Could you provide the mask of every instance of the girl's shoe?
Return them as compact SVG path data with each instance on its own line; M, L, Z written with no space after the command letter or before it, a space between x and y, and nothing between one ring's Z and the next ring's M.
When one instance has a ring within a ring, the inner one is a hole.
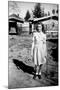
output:
M41 72L39 72L38 78L41 79Z
M36 77L36 73L33 77L34 80Z
M41 79L41 75L38 75L38 78Z

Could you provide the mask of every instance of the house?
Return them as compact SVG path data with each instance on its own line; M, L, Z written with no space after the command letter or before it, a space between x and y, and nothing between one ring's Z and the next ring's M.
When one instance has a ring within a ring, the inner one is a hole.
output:
M35 25L36 24L39 22L42 22L43 24L47 24L55 20L56 21L58 22L58 16L45 16L47 17L35 18L30 18L29 21L30 22Z
M24 23L24 20L23 19L18 16L20 15L13 14L8 17L9 27L9 34L14 33L19 34L17 33L21 32L22 28L22 23Z
M44 26L44 30L46 31L46 34L52 36L50 35L54 36L53 35L59 36L57 35L58 33L58 22L59 24L58 20L58 16L48 16L44 17L38 18L29 19L29 22L31 22L31 25L35 27L34 28L30 30L33 32L36 28L36 26L38 22L42 22Z

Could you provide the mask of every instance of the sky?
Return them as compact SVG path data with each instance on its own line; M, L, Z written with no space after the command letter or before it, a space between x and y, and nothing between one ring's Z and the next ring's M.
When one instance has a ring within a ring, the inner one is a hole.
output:
M34 8L36 4L37 3L31 2L30 3L28 2L15 1L9 1L8 5L9 9L9 15L13 13L18 14L19 14L20 17L24 18L26 14L26 13L28 9L31 14L32 14L32 10L34 10ZM41 3L42 8L44 8L44 12L46 12L46 14L49 10L50 14L52 14L52 9L58 10L57 9L57 4L51 4Z

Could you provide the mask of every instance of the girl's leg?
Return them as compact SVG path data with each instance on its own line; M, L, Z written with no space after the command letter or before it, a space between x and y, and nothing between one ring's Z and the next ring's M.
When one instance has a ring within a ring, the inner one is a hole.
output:
M34 68L35 72L36 73L37 66L36 64Z
M41 77L41 69L43 64L41 64L40 66L39 64L38 76L39 80Z
M39 67L37 64L36 71L36 75L38 75Z
M37 65L35 65L34 69L35 71L35 75L34 73L33 79L37 78L36 77Z

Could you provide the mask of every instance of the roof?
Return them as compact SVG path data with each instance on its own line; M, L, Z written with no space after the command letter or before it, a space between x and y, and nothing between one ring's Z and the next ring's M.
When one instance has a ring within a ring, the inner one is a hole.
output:
M13 21L12 22L14 21L23 23L25 21L17 15L15 14L13 14L8 17L9 18L9 22Z
M58 20L58 16L53 16L55 15L51 16L48 16L39 18L35 18L31 19L31 18L28 20L34 23L39 21L43 21L50 20L51 19L59 21Z
M34 21L43 21L51 19L58 20L58 17L56 16L47 16L47 17L35 18Z

